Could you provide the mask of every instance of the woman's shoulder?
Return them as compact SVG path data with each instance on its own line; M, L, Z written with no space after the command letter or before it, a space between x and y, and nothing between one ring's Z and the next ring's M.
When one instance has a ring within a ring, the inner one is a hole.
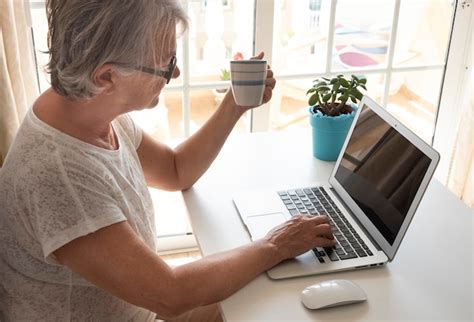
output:
M35 180L42 182L47 182L51 180L57 180L57 176L62 173L67 173L76 168L90 169L98 165L80 145L64 136L60 131L49 126L39 120L35 114L34 110L30 108L25 117L19 129L4 161L2 172L3 176L13 178L16 184L26 183Z
M131 142L136 150L141 142L142 138L143 135L142 130L133 120L131 116L127 113L123 114L122 114L115 119L117 125L118 124L119 125L123 132L128 138Z

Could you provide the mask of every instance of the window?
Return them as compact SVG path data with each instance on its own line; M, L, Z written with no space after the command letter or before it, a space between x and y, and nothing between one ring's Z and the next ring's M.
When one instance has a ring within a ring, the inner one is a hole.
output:
M264 46L272 50L272 65L279 81L267 117L261 118L269 122L259 127L271 130L283 130L288 128L309 126L306 109L307 101L305 93L313 79L322 75L353 74L364 74L368 79L368 94L429 143L432 143L439 96L445 65L454 10L454 2L449 0L366 0L359 1L343 0L302 1L298 0L275 0L274 29L271 43L256 44L257 48ZM257 19L266 13L257 11Z
M248 113L237 124L234 133L254 131L278 131L301 127L309 127L306 91L316 77L343 74L364 74L368 79L368 94L429 143L432 143L452 26L457 0L278 0L195 0L181 1L191 20L191 28L178 42L178 63L183 74L164 89L158 108L133 114L134 119L149 133L163 140L179 140L189 136L202 126L217 107L223 95L221 91L229 86L227 70L232 57L240 52L246 58L263 49L266 57L275 73L277 82L272 101L268 105ZM46 50L47 23L44 11L44 1L32 1L32 14L38 64L41 78L41 89L45 90L50 85L42 68L48 56L40 52ZM185 235L190 230L183 207L170 204L169 209L182 209L172 220L166 212L158 211L158 230L162 236ZM180 203L179 193L170 195L164 194L161 201L158 193L153 191L158 208L166 201L173 199Z

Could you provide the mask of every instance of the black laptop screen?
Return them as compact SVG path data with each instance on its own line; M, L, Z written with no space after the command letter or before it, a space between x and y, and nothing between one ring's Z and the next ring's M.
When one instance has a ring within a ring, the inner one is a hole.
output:
M427 156L381 118L366 105L364 105L335 176L337 180L390 244L392 245L397 235L418 190L431 161Z

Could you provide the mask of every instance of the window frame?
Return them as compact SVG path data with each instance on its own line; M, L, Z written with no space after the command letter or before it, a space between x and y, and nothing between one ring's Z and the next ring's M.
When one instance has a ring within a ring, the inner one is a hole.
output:
M338 0L330 0L331 4L326 57L326 68L325 72L316 73L294 74L275 74L275 78L279 81L305 79L314 79L323 76L330 77L342 74L348 76L352 74L384 74L384 79L383 92L381 106L386 107L388 99L392 74L402 72L425 71L445 71L447 63L445 59L445 64L423 64L408 66L399 66L395 67L393 63L395 52L400 10L402 0L395 0L394 3L389 46L387 56L387 62L385 67L353 69L347 70L342 70L332 69L333 46L335 33L336 13ZM273 102L268 102L269 108L261 108L252 111L252 118L251 126L252 132L267 131L271 130L270 117ZM261 27L255 29L255 52L262 50L271 54L273 37L265 37L268 31ZM260 26L259 21L264 20L273 27L273 21L268 23L268 17L264 16L269 12L275 13L268 10L275 7L275 0L255 0L257 4L256 7L256 25ZM430 144L433 146L435 130L433 131ZM267 55L267 60L271 61L271 55ZM273 35L273 29L271 29L269 34ZM454 9L452 20L456 12ZM460 1L456 0L456 4ZM435 129L436 123L433 128Z
M462 71L462 69L459 56L465 57L466 53L461 53L458 46L451 45L446 64L430 64L394 67L393 61L396 43L397 29L401 0L395 0L391 34L386 67L353 69L349 70L332 70L332 63L333 48L337 0L330 0L331 4L326 59L326 71L322 73L284 74L276 74L275 78L279 81L302 79L312 79L323 76L334 76L340 74L384 74L384 93L382 97L382 106L386 106L392 73L431 70L446 70L448 77L444 76L444 83L449 79L449 84L443 84L443 91L440 97L440 110L444 111L447 99L442 99L452 92L451 88L456 87L462 80L455 80L449 75L456 74L452 70ZM190 91L203 90L218 88L226 88L230 86L230 81L201 82L195 83L191 82L189 61L190 57L190 44L189 33L185 32L181 38L183 51L183 59L180 66L182 79L182 84L176 85L170 85L164 88L163 93L180 91L183 95L183 102L182 106L183 112L184 136L188 138L191 134L190 127L190 114L191 104ZM273 35L275 0L254 0L255 6L255 18L253 47L255 52L264 51L268 64L272 65L273 38L267 35ZM456 6L453 19L459 27L453 28L451 35L455 40L451 39L451 44L466 42L467 32L460 26L469 26L469 18L464 9L464 14L456 17L456 13L461 12L457 7L469 5L473 0L456 1ZM250 111L251 123L250 132L270 131L270 114L272 102L268 102L269 108L264 107ZM44 8L44 0L31 1L31 9ZM189 6L187 1L182 1L183 9L187 12ZM444 122L439 122L439 125L446 126ZM446 68L449 62L450 69Z
M469 90L469 79L473 63L472 59L472 31L474 27L474 18L472 12L473 4L473 0L464 0L460 1L456 0L455 10L452 28L449 48L447 54L447 60L442 87L440 92L438 114L435 123L435 132L433 146L442 155L435 176L442 184L446 184L452 160L452 154L455 143L461 117L462 101L464 97L462 93Z

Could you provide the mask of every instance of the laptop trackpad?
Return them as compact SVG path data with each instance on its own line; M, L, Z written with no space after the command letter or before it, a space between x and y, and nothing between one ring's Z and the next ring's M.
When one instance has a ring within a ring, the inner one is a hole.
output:
M286 221L286 219L283 213L272 213L268 214L247 217L247 221L246 224L253 240L259 239L265 236L271 229L280 224Z

